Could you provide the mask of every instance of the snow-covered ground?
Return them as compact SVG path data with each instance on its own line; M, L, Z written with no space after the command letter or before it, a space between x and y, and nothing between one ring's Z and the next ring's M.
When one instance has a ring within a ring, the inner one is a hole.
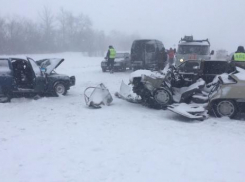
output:
M83 92L87 86L95 86L103 82L113 95L119 89L121 80L128 82L130 71L111 74L102 72L100 66L101 58L94 58L84 57L79 53L61 53L63 54L39 55L29 55L35 59L50 57L60 57L65 58L65 62L56 70L57 72L76 76L76 86L72 87L67 96L57 98L51 97L35 100L23 98L13 99L11 103L0 104L0 182L133 182L245 182L245 122L240 120L221 119L211 118L202 122L188 120L169 111L155 110L139 105L120 100L114 97L113 104L99 109L89 109L85 104Z

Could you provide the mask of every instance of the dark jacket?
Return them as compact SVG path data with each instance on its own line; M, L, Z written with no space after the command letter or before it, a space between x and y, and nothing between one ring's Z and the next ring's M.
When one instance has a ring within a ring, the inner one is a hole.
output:
M165 63L167 61L167 57L168 57L166 52L164 48L160 51L159 57L159 61L157 62L161 63Z

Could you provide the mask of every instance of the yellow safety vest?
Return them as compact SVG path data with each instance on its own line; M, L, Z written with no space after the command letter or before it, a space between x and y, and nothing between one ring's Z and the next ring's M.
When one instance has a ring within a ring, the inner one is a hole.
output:
M116 53L115 49L111 48L110 50L109 48L110 52L109 58L113 58L112 59L116 57Z
M234 61L245 61L245 53L235 53L234 56Z

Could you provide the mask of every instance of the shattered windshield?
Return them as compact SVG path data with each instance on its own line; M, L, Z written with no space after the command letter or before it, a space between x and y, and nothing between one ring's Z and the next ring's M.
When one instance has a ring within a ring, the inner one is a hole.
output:
M178 53L181 54L195 54L204 55L208 55L209 53L209 46L191 45L179 45L178 49Z
M10 74L11 73L11 69L10 71L8 60L0 60L0 75L3 74Z

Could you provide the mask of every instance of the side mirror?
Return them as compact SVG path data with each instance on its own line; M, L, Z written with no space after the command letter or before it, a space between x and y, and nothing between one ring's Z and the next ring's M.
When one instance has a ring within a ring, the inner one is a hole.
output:
M214 55L214 50L212 50L210 54L210 55Z

